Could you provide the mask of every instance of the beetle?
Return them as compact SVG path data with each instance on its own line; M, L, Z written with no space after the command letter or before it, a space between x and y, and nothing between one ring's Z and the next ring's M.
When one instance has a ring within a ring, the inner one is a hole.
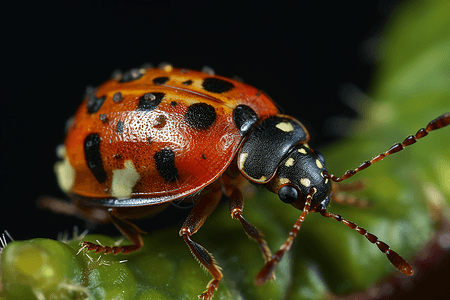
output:
M338 177L328 172L323 154L308 145L310 136L303 124L291 116L280 114L274 102L262 91L238 81L215 75L208 67L201 72L174 68L167 63L155 68L148 66L129 70L124 73L116 72L112 78L97 88L88 88L84 101L68 124L65 143L57 149L61 160L56 163L55 169L60 187L72 199L72 204L61 206L53 199L44 201L42 205L55 211L72 213L90 221L101 223L112 222L133 244L121 246L106 246L83 241L83 248L97 252L125 254L139 250L144 244L140 235L144 232L128 220L147 216L159 211L175 200L187 200L195 203L179 233L195 257L209 272L213 278L199 298L204 300L212 298L223 276L219 268L209 252L191 238L200 228L216 207L223 193L228 196L231 217L239 221L247 235L258 243L266 263L255 278L255 285L262 285L274 277L274 269L291 246L307 214L314 212L343 223L363 235L380 249L400 272L407 275L413 275L413 269L402 257L374 235L339 215L327 211L327 206L339 190L338 184L386 157L404 149L432 131L450 125L450 113L446 113L428 123L426 127L368 161ZM243 217L244 197L238 185L242 180L263 186L279 196L280 200L302 211L284 244L273 255L259 230Z

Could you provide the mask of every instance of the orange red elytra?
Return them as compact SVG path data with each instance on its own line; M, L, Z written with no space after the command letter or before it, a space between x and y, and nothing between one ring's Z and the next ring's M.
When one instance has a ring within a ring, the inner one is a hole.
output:
M274 277L274 269L291 245L306 215L311 212L318 212L324 216L342 222L366 237L370 242L376 244L398 270L407 275L413 275L413 268L386 244L364 229L336 214L326 211L329 202L339 194L339 185L335 183L346 179L388 155L392 154L415 142L432 131L450 125L450 113L445 114L432 121L414 136L409 136L403 143L395 145L385 152L349 171L339 178L328 172L323 154L308 147L309 133L301 123L292 117L280 114L274 102L262 91L240 82L215 75L208 69L202 72L174 68L166 63L157 68L143 67L116 74L97 88L88 88L85 99L68 126L64 145L59 148L60 160L55 167L60 186L72 200L71 212L91 221L102 223L111 221L133 244L112 247L83 242L86 249L109 253L128 253L139 250L142 246L141 230L128 220L152 214L175 200L186 199L196 202L179 233L193 254L213 277L199 299L211 299L218 287L222 274L209 252L202 246L192 240L192 235L198 231L206 219L215 209L224 192L228 196L231 217L240 221L245 232L259 244L266 264L256 276L255 284L261 285ZM271 253L261 233L243 217L244 200L238 184L242 179L262 185L279 196L280 200L302 211L286 241L275 254ZM54 204L56 200L50 200L43 205L57 211L66 210Z

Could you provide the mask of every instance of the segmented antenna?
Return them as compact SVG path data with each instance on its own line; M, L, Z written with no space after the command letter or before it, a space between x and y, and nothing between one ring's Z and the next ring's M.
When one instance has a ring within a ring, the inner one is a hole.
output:
M322 174L324 178L328 178L336 182L339 182L347 179L351 177L357 173L369 167L374 163L382 160L387 156L398 152L402 150L407 146L414 144L417 140L426 136L431 131L445 127L450 124L450 113L446 113L429 122L426 128L421 128L414 136L412 135L408 136L401 144L399 143L394 144L392 147L385 152L377 155L369 161L364 161L360 166L353 170L347 170L341 177L337 177L324 171Z
M376 244L381 251L386 254L387 257L394 266L401 272L406 275L413 275L414 272L412 267L397 253L390 248L387 244L381 241L374 235L368 232L363 228L358 226L354 223L345 219L340 215L328 212L327 213L325 209L320 211L321 215L328 218L332 218L337 221L345 224L350 228L355 230L359 233L367 238L367 240L374 244Z

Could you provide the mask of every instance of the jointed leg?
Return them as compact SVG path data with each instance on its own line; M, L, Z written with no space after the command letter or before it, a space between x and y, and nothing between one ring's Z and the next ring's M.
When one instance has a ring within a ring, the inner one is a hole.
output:
M61 214L67 215L76 216L89 222L102 224L111 222L108 212L104 208L100 207L90 206L86 206L79 202L71 201L71 202L48 196L43 196L38 199L38 204L41 208L50 210L56 213Z
M215 209L221 198L222 193L217 184L212 190L212 191L202 196L202 198L196 203L183 225L179 233L179 234L184 240L190 249L195 258L206 268L213 277L213 279L208 283L206 291L198 297L199 299L206 300L212 299L214 293L217 289L220 282L223 276L219 268L216 264L211 254L199 244L193 241L191 237L194 233L198 231L208 217L213 211Z
M133 245L117 246L112 247L100 245L89 242L83 242L83 247L90 251L95 249L95 253L104 252L106 254L111 253L116 254L121 253L125 254L139 250L144 245L140 234L145 232L141 230L135 225L128 221L119 218L115 209L111 209L107 210L101 207L89 206L84 205L80 202L73 202L69 203L55 198L48 197L44 197L39 200L40 207L51 209L56 212L71 215L76 215L88 221L99 223L107 223L112 221L118 230L131 241Z
M111 220L118 230L126 237L132 242L132 245L116 246L112 246L114 247L100 245L89 242L83 242L83 246L89 250L95 250L95 253L104 252L106 254L111 253L116 254L121 253L125 254L139 250L143 246L143 242L142 238L140 234L145 232L141 230L135 225L128 221L118 218L115 214L113 209L109 211Z
M256 241L259 245L266 263L270 260L272 255L270 250L266 242L263 238L263 236L261 232L246 220L243 216L243 196L241 191L237 188L233 188L230 196L229 203L229 208L231 215L231 217L240 221L242 225L244 230L249 237ZM275 278L273 272L270 280Z

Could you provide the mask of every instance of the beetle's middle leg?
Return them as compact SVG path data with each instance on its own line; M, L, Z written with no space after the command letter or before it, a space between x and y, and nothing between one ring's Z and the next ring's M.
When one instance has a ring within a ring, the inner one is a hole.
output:
M213 212L220 200L222 195L219 182L218 181L212 184L208 189L203 191L204 195L202 195L195 205L186 219L179 233L179 234L184 240L190 249L195 258L206 268L213 277L213 278L207 285L207 290L199 296L199 299L206 300L212 299L214 293L217 289L220 282L223 276L220 270L212 256L208 251L199 244L195 242L190 237L199 230L209 215Z
M244 230L248 236L257 242L260 247L263 256L266 264L271 258L272 254L266 242L263 237L263 234L254 226L245 219L243 215L243 208L244 204L242 192L239 188L235 186L230 185L226 187L227 191L227 194L229 194L229 207L230 213L232 218L239 220L242 225ZM269 279L275 279L273 272Z

